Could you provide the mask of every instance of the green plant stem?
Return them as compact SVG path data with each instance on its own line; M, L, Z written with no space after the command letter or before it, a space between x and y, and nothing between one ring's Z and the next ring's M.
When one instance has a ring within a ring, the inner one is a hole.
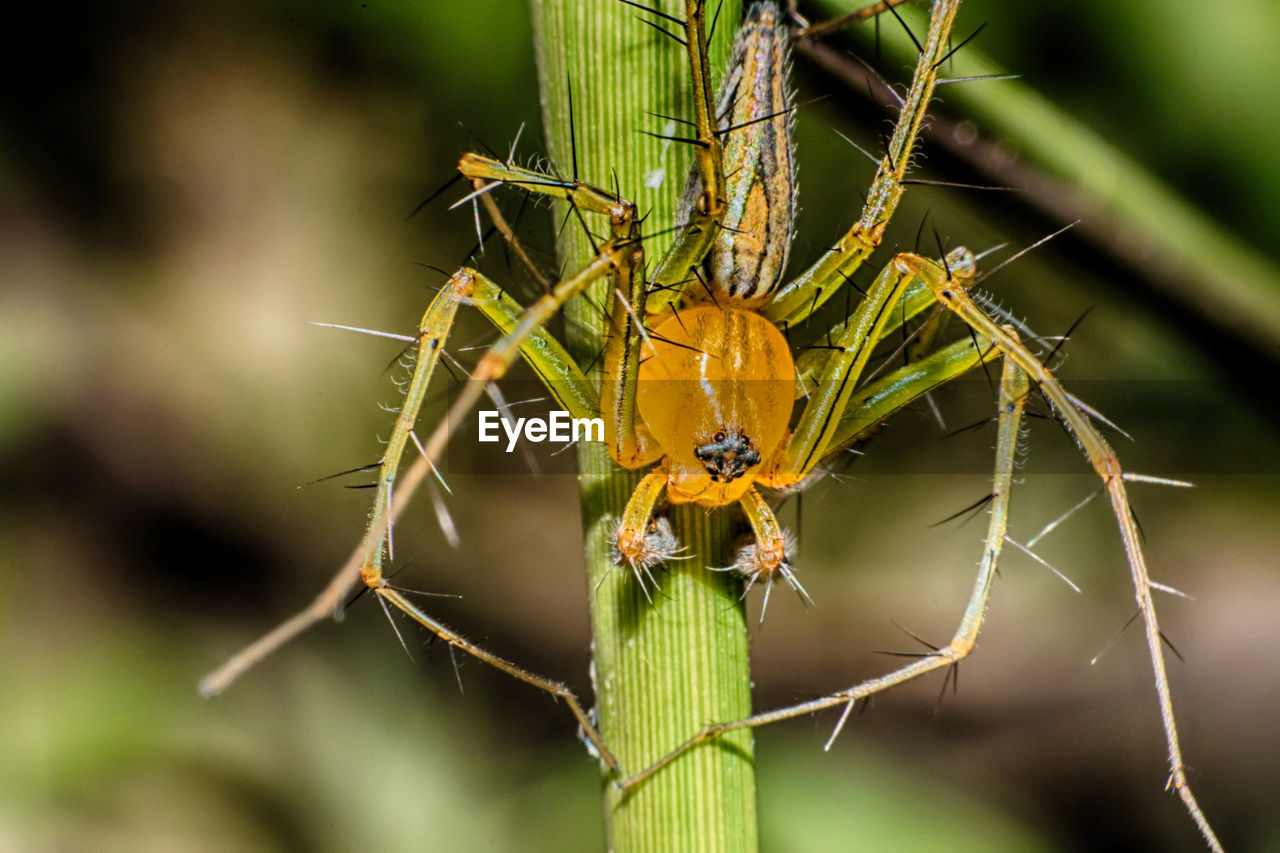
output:
M660 588L650 603L629 568L616 566L610 554L613 528L639 478L613 464L601 445L583 444L578 452L593 637L594 678L600 731L627 774L645 768L708 723L742 718L750 713L747 635L739 580L711 569L732 563L733 520L730 511L679 507L669 515L685 552L658 574ZM687 60L680 46L635 19L643 13L613 0L532 0L540 87L549 154L558 170L606 188L618 187L644 214L646 235L670 230L690 159L687 146L646 136L641 129L681 136L678 126L650 115L684 117L690 114ZM753 851L757 848L752 736L745 730L690 753L625 797L606 783L605 802L608 849L615 851ZM565 309L569 350L581 364L595 363L606 333L601 309L608 304L607 282ZM559 260L567 270L583 264L593 251L577 220L571 217L558 242ZM738 2L724 2L712 49L712 69L723 66L740 11ZM671 239L667 236L645 241L650 269ZM588 222L598 234L608 231L604 223ZM556 225L572 213L559 206ZM662 11L683 14L667 2Z

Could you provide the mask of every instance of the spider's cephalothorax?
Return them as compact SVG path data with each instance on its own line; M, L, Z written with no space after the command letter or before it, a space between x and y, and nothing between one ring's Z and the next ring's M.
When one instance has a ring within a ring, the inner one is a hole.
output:
M651 336L652 351L639 367L638 408L648 430L665 455L668 498L674 502L693 502L710 507L734 503L752 484L765 461L775 453L785 440L795 394L795 369L788 344L779 330L758 313L731 306L725 301L721 306L708 301L684 308L656 325Z

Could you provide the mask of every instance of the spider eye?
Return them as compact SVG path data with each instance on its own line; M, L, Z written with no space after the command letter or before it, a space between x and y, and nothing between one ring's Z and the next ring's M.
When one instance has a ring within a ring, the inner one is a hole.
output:
M724 442L727 437L725 431L717 431L713 436L713 440L718 443Z

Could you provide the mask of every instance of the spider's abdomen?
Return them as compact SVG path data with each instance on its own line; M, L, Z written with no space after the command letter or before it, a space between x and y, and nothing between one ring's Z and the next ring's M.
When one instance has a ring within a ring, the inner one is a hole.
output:
M787 78L788 65L787 36L778 7L772 3L753 4L738 35L733 60L719 94L718 114L722 132L727 211L708 258L710 277L716 290L740 299L762 299L776 287L784 272L794 228L795 198L795 175L791 136L793 116Z
M646 344L640 368L637 405L642 418L665 453L669 472L668 498L675 503L692 501L705 506L719 506L737 501L754 480L762 464L773 455L786 436L794 399L795 372L789 346L778 329L758 314L746 310L703 304L684 309L658 324L651 332L652 353Z

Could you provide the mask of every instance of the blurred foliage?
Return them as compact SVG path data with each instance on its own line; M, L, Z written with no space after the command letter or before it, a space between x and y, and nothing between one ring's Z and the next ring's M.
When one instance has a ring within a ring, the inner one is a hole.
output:
M518 0L476 0L467 4L236 2L210 7L127 2L16 10L0 99L0 610L0 850L599 849L598 777L562 708L467 661L459 661L460 694L449 655L410 632L411 664L372 602L358 601L344 624L315 629L213 703L196 697L199 675L309 598L356 540L369 493L297 484L374 459L395 391L382 371L397 346L304 325L316 319L402 332L412 328L440 277L416 264L456 267L476 241L472 218L442 198L408 221L405 215L449 177L458 153L487 143L504 152L523 121L522 157L539 150L528 11ZM1086 589L1077 597L1037 566L1008 555L978 652L965 666L959 694L937 705L938 682L907 687L875 703L827 754L819 749L834 718L759 732L762 837L768 850L1198 850L1196 832L1163 788L1163 751L1145 656L1132 630L1093 668L1087 662L1130 615L1131 593L1106 510L1094 504L1045 541L1042 554ZM1196 491L1134 490L1155 574L1200 600L1161 600L1165 629L1188 660L1171 674L1187 751L1205 809L1232 850L1280 850L1280 744L1268 710L1280 701L1277 553L1280 455L1266 354L1169 306L1082 239L1065 236L988 282L995 296L1045 334L1059 333L1092 304L1062 369L1072 388L1131 432L1120 454L1135 471L1194 478ZM970 2L962 15L990 56L1139 160L1238 237L1274 255L1280 168L1274 156L1277 7L1269 3ZM971 580L978 528L929 525L984 494L990 434L977 431L947 442L925 412L905 414L841 477L804 495L802 572L817 608L778 599L754 638L757 703L768 708L849 684L890 665L875 649L911 649L890 618L935 641L952 631ZM450 477L463 548L448 550L424 505L398 535L406 586L465 595L431 601L432 612L498 651L587 692L587 633L574 478L530 477L516 460L508 473ZM874 147L883 113L798 61L801 110L799 132L802 217L795 262L812 258L855 212L872 170L832 129ZM947 240L1024 245L1058 227L1013 197L912 187L888 242L909 247L925 209ZM1025 538L1095 488L1069 441L1045 421L1032 426L1024 484L1014 499L1014 535ZM985 417L991 398L982 376L938 397L953 427ZM923 163L931 178L975 181L963 166L930 148ZM485 265L525 297L531 288L491 245ZM482 321L467 316L454 337L460 350L492 340ZM524 218L546 247L548 226L534 210Z

